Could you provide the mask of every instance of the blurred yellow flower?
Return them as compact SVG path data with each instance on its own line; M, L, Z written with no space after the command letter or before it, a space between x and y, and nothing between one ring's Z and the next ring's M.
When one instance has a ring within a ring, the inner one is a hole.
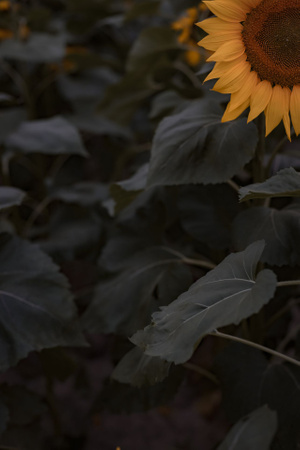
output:
M198 7L188 8L185 12L185 14L176 21L172 23L172 28L177 31L181 32L178 36L178 41L183 44L187 44L191 48L185 52L185 59L188 64L192 66L198 65L201 59L201 53L200 53L196 42L192 36L195 23L199 18L199 12L207 9L204 3L201 2Z
M0 0L0 12L3 11L8 11L10 9L11 5L10 1L6 0Z
M13 32L11 30L7 29L0 29L0 41L3 40L8 39L13 37Z
M290 117L296 134L300 134L300 0L212 0L204 2L216 17L210 18L196 24L209 34L198 43L203 47L214 52L207 60L217 62L206 80L218 78L213 90L232 95L222 119L223 122L233 120L239 116L244 110L250 106L248 121L255 119L260 113L264 112L267 136L282 120L288 137L290 140Z

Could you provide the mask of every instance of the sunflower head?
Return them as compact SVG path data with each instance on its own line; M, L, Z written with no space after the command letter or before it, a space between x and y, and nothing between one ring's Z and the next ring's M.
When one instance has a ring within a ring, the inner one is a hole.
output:
M252 120L264 111L266 122L266 136L283 120L288 139L290 139L291 119L296 134L300 134L300 0L208 0L204 2L215 16L196 24L209 34L198 43L205 48L214 52L207 61L216 61L214 68L205 81L209 79L218 79L214 86L214 90L232 95L221 121L235 120L246 108L250 107L248 121Z

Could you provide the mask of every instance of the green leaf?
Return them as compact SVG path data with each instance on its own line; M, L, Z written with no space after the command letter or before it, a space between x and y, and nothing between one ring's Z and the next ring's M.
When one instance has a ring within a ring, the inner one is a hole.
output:
M168 375L171 363L161 359L162 358L148 356L144 354L140 348L135 347L124 356L115 368L112 374L112 378L119 382L129 384L133 386L140 387L144 385L152 385L164 380Z
M9 135L15 131L26 118L26 113L25 109L21 108L10 108L6 110L0 112L0 143L2 144Z
M160 124L155 135L151 156L148 186L161 185L174 185L198 183L213 184L224 182L241 170L253 157L257 142L257 131L254 124L247 124L246 119L242 118L226 123L221 123L222 111L218 103L208 100L198 100L189 104L186 108L175 114L164 119Z
M62 60L65 55L65 47L66 43L65 36L61 34L59 35L55 35L43 33L31 33L28 39L24 41L13 39L8 39L1 42L0 47L0 58L5 58L20 61L24 61L32 63L50 63Z
M269 450L277 427L277 417L276 412L272 411L266 406L262 406L251 414L240 421L232 428L225 439L220 446L217 447L217 450Z
M266 244L261 260L269 264L280 266L288 264L293 266L300 262L300 235L299 231L300 209L298 205L298 209L289 207L278 210L266 207L253 207L243 211L236 217L233 223L233 241L237 249L241 250L255 240L264 239Z
M136 333L131 339L133 343L144 349L146 354L152 356L159 356L164 359L180 364L188 360L192 355L197 344L204 336L218 328L232 324L238 324L244 319L258 312L272 297L276 288L276 276L270 269L262 270L255 278L255 271L264 247L264 243L260 241L252 244L243 252L229 255L213 270L193 284L188 291L181 294L179 298L166 307L152 315L152 323L143 330Z
M2 234L0 241L0 353L0 370L4 371L14 365L31 351L60 346L80 346L85 344L84 338L79 330L76 314L76 309L71 296L66 278L58 272L58 267L38 247L18 238Z
M141 69L146 70L151 67L156 60L162 55L171 50L178 50L176 51L184 50L184 48L178 41L177 35L175 31L168 27L150 27L143 30L130 51L127 63L127 68L129 72Z
M23 122L17 130L6 139L5 146L7 150L22 153L40 153L49 155L68 154L87 156L87 154L80 136L76 128L62 117L56 116L49 119Z
M77 204L84 207L90 207L102 204L108 197L109 194L107 186L101 183L91 182L80 182L70 186L62 187L58 189L51 194L51 198L72 204L72 203Z
M20 205L24 199L26 194L21 190L20 189L8 186L1 186L0 189L0 211L13 206Z
M97 287L93 301L83 316L83 326L89 333L118 333L126 336L130 335L136 330L146 325L150 318L152 312L161 304L170 301L170 293L174 296L174 279L175 283L175 297L189 286L192 281L190 271L182 264L181 259L160 247L151 247L138 253L127 261L126 269L116 276L102 282ZM159 285L163 279L168 292L164 292L163 299L159 295ZM158 298L153 297L156 289L158 289Z
M240 188L239 193L240 201L244 201L257 198L284 197L300 197L300 174L293 168L287 168L280 171L275 175L262 183L257 183L253 184Z

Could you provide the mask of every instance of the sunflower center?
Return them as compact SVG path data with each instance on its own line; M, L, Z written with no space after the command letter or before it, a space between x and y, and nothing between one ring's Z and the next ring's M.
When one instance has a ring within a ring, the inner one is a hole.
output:
M248 61L250 62L252 69L257 72L261 80L266 80L273 84L290 87L300 83L300 0L262 0L257 7L251 10L243 24L242 36Z

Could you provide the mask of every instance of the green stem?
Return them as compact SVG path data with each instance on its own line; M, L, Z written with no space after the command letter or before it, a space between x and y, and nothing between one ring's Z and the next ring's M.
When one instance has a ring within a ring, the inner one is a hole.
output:
M219 385L220 383L216 376L210 372L194 364L190 363L186 363L182 366L189 370L191 370L195 372L201 376L206 378L212 381L214 384Z
M230 335L220 332L216 330L208 335L215 336L246 345L255 348L264 352L270 354L286 361L290 363L300 367L300 361L278 352L269 348L256 343L255 342L243 339L236 336Z
M282 281L277 283L277 287L281 287L294 286L299 286L300 284L300 280L289 280L287 281Z

